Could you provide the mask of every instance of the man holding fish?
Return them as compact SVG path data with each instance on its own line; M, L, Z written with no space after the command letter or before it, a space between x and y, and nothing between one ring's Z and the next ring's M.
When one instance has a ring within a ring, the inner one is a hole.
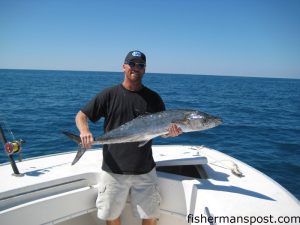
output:
M105 144L103 147L103 159L100 183L96 205L98 209L98 217L103 220L106 220L108 225L117 225L121 224L120 217L129 193L130 195L133 214L143 220L143 225L156 225L159 217L160 194L158 190L155 163L152 155L151 140L147 140L142 145L138 142L134 142L111 144ZM146 63L146 58L145 54L137 50L128 52L123 65L124 77L123 83L106 89L99 93L84 107L80 110L76 116L76 124L80 134L81 144L84 149L89 149L95 140L89 129L88 120L95 122L104 117L104 127L105 133L110 131L142 115L159 112L165 110L165 106L163 101L159 95L142 84L142 79L145 73ZM170 123L165 136L174 137L182 133L182 129L174 123Z

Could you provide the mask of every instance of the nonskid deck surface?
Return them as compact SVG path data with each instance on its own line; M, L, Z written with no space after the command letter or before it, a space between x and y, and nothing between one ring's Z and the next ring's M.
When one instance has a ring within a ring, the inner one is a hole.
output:
M153 154L158 166L166 166L179 167L186 164L199 166L207 173L207 178L197 178L158 171L159 185L163 200L161 204L162 219L159 224L167 224L174 219L179 222L171 224L186 224L188 214L192 218L210 213L215 216L266 216L271 215L275 217L284 216L299 216L300 208L299 201L295 198L281 186L270 178L251 167L233 158L218 151L199 146L171 146L153 146ZM19 170L25 175L21 177L12 176L10 165L0 165L0 173L3 181L0 185L0 220L13 224L20 222L24 224L57 224L68 225L71 220L73 225L85 218L86 224L102 224L96 217L95 200L97 196L97 189L102 157L101 148L87 152L76 165L70 166L76 152L72 152L26 160L18 164ZM138 220L134 222L128 205L123 214L124 220L131 224L138 224ZM237 167L243 176L236 176L233 172ZM33 218L31 212L37 212ZM47 208L47 214L42 212ZM27 218L21 220L16 218ZM88 223L88 219L93 222ZM48 209L52 209L50 213Z

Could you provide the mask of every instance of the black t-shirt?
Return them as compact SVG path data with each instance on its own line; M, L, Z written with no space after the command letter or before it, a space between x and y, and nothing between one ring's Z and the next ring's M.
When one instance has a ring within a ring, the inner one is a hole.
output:
M144 86L141 90L136 92L127 90L121 84L107 89L97 94L81 111L93 122L98 121L101 117L105 117L104 126L104 131L106 132L116 128L129 121L141 115L148 113L153 113L165 110L164 104L160 96L155 92ZM103 158L102 169L106 171L121 174L144 174L154 169L155 163L153 159L151 146L152 142L151 141L142 147L138 147L139 143L135 142L130 143L112 144L103 146Z

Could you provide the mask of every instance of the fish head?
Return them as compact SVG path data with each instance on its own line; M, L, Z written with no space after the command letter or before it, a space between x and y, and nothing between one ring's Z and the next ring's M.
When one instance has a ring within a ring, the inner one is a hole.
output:
M217 126L223 123L222 119L218 117L210 115L206 113L198 111L193 111L187 113L184 120L184 128L183 128L185 132L196 131L204 130L212 128Z

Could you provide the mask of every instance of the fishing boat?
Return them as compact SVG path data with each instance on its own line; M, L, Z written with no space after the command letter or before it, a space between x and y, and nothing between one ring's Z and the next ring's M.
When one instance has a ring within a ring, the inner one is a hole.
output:
M261 172L246 164L219 151L202 146L164 145L153 145L153 154L157 167L160 191L162 199L160 207L161 215L158 224L163 225L210 224L262 224L274 222L289 224L299 224L300 205L298 200L282 186ZM1 182L0 187L0 224L7 225L44 225L48 224L69 225L104 225L105 221L98 220L95 204L99 182L99 173L101 169L102 149L88 150L79 162L71 167L71 163L76 153L75 151L23 160L15 165L18 173L16 174L9 163L0 165ZM128 197L127 204L121 215L122 224L129 225L141 224L140 220L132 216L130 204L130 197Z

